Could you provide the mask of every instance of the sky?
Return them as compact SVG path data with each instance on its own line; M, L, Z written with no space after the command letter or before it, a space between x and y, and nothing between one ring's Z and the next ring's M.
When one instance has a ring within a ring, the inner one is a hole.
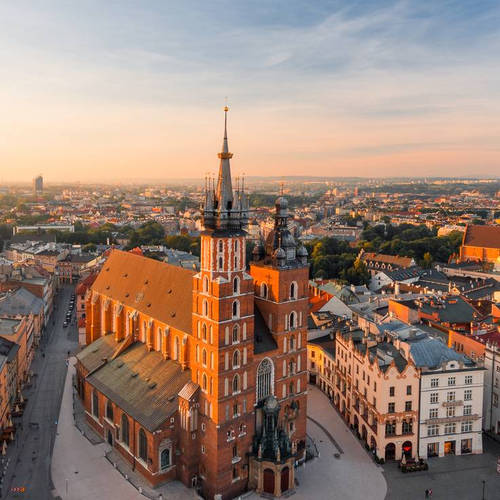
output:
M401 176L491 176L500 174L500 1L408 0L404 1L236 0L129 0L18 0L0 3L0 182L27 181L41 172L47 182L146 180L198 177L217 170L223 130L223 105L229 103L229 141L234 175Z

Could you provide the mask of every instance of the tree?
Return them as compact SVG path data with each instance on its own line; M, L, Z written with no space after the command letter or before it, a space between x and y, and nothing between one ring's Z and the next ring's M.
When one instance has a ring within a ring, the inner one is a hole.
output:
M428 252L426 252L423 257L421 264L423 268L428 269L430 269L432 266L433 262L432 255Z

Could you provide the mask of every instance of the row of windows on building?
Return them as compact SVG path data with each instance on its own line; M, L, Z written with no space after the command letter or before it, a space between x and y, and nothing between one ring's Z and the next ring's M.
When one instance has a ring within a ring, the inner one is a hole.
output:
M453 406L451 406L446 408L446 417L456 417L457 407ZM439 418L439 408L430 408L429 411L429 419L434 419ZM471 415L472 413L472 405L464 405L463 408L462 413L464 416Z
M128 416L123 412L120 421L120 427L118 428L116 437L121 444L130 450L130 425ZM139 428L137 435L138 451L137 457L146 464L150 463L150 458L148 455L148 446L147 435L143 428ZM159 449L160 469L164 470L171 466L171 448L164 445ZM98 393L95 389L92 392L92 401L91 410L92 414L96 419L100 418L99 398ZM107 400L105 410L105 418L114 425L114 410L111 401ZM137 450L131 450L133 453Z
M448 402L452 402L456 401L456 392L454 391L448 391L446 395L446 401ZM439 403L439 393L437 392L433 392L431 393L430 394L430 403L434 404ZM470 389L466 389L468 390L464 390L463 399L465 401L471 401L472 399L472 390Z
M450 386L455 386L457 383L457 377L455 376L449 376L447 380L447 385ZM471 375L465 375L464 380L464 384L467 385L471 385L473 382L473 376ZM439 378L431 378L430 382L430 386L433 388L439 387Z
M431 424L427 426L427 436L436 436L440 435L442 427L438 424ZM460 433L473 432L473 420L467 420L460 423ZM443 429L445 435L456 434L457 432L457 423L453 422L451 423L445 423Z

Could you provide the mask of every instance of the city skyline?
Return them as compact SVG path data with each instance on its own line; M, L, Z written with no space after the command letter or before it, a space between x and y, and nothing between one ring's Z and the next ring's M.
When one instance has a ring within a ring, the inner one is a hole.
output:
M29 181L41 172L48 184L63 180L87 182L147 179L197 178L205 172L216 172L225 95L230 105L229 126L230 149L235 153L235 174L244 172L249 176L308 174L321 177L494 176L500 161L500 72L496 56L500 48L500 7L494 2L449 2L437 5L431 2L356 2L347 7L340 2L285 2L242 4L219 2L209 7L196 1L166 7L157 1L140 7L132 2L102 5L92 1L77 6L54 0L48 8L30 2L0 6L1 76L0 177L4 182Z

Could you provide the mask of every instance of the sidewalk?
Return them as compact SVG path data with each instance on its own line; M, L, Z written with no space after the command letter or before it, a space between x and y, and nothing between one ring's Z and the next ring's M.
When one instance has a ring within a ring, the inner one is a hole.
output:
M74 364L75 360L72 358L66 378L51 466L52 480L54 484L55 494L64 499L79 500L112 499L127 500L144 500L143 496L115 470L105 456L106 448L105 444L92 445L80 432L73 423L73 398L72 377L75 372Z

